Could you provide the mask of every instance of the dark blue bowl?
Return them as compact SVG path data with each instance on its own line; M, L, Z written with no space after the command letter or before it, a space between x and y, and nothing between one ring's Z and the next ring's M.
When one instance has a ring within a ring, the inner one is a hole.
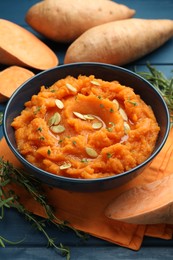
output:
M168 109L162 97L156 89L147 81L138 75L126 69L112 65L97 63L74 63L76 64L63 65L41 72L20 86L10 99L5 109L3 128L6 140L11 150L14 154L25 167L29 174L31 174L42 182L52 186L67 190L87 192L100 191L111 189L119 186L129 181L141 172L152 160L160 151L165 143L166 139L167 139L170 127L170 121ZM57 176L42 170L34 166L24 159L18 151L16 145L14 134L14 130L11 126L11 123L15 117L19 115L24 108L24 103L30 99L32 95L38 93L41 85L50 86L56 81L69 75L76 77L81 74L86 75L94 75L98 78L108 81L117 80L122 84L130 86L134 89L135 93L140 95L145 102L152 107L159 125L161 129L159 135L155 148L151 156L141 164L134 168L121 174L110 177L87 180Z

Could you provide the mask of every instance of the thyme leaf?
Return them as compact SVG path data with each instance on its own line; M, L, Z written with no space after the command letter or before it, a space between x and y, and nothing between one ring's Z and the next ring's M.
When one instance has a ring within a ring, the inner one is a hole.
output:
M17 168L7 161L4 161L3 158L0 158L0 180L1 178L0 187L0 211L1 209L0 221L4 216L4 212L5 208L15 208L18 212L22 213L29 222L33 223L36 228L45 236L48 242L48 246L54 247L56 249L61 252L62 255L68 260L70 259L70 250L66 247L61 244L58 246L56 245L54 240L49 235L46 230L46 223L50 222L56 227L61 230L70 229L74 231L79 238L87 238L86 234L77 230L71 226L68 222L58 219L54 214L53 208L47 202L46 194L42 187L40 182L31 176L26 175L25 170ZM47 217L40 221L38 217L28 210L21 204L20 199L12 188L7 187L7 185L11 185L16 184L23 187L44 209ZM0 236L0 246L4 247L6 243L15 243L8 240Z
M4 112L0 111L0 126L2 124L3 118L3 113Z
M11 241L1 236L0 237L0 246L4 248L5 248L5 243L7 243L11 245L15 245L20 243L23 242L24 239L23 239L19 241Z

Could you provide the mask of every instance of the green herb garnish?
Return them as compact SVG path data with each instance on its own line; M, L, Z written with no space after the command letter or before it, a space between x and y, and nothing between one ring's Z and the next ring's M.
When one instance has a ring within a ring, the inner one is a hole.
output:
M110 127L106 128L108 132L112 132L113 131L113 127Z
M107 158L111 158L112 156L112 154L108 152L107 154Z
M75 147L76 146L77 142L74 140L73 139L72 143Z
M12 245L16 245L22 242L23 242L24 239L23 239L19 241L11 241L1 236L0 237L0 246L4 248L5 248L5 245L6 243Z
M112 126L110 127L105 128L108 130L106 131L112 132L114 128L115 124L112 122L107 123Z
M40 182L32 177L27 175L23 170L15 167L10 163L8 161L4 161L3 158L0 158L0 180L1 178L0 187L0 219L1 221L4 217L5 208L14 208L24 215L29 222L30 222L44 235L48 242L48 246L54 247L56 249L68 260L70 259L70 250L66 247L64 247L60 242L60 246L56 245L54 239L50 237L46 230L46 224L52 223L57 228L61 230L70 229L74 231L79 238L87 238L86 234L75 229L75 228L71 227L69 223L61 220L57 218L54 214L52 207L47 203L47 199L44 191L42 187ZM35 200L44 208L46 214L46 218L41 218L35 215L29 211L21 204L20 199L16 193L12 188L13 187L8 185L16 184L24 188L32 197ZM16 242L12 242L1 236L0 237L0 246L5 247L5 243L9 243L12 244L21 242L23 241Z
M130 99L129 97L127 101L134 106L137 106L139 104L137 102L130 100Z
M37 130L41 132L42 130L41 126L40 128L39 126Z
M3 118L3 112L0 112L0 126L2 124Z
M41 107L39 106L37 107L36 108L34 112L34 116L35 115L41 110Z
M49 155L51 154L51 150L49 148L47 151L48 156Z
M140 75L149 81L160 93L163 97L168 107L170 114L171 127L172 125L173 127L173 77L172 77L169 79L161 72L155 68L148 64L147 63L147 67L149 71L150 72L138 72L139 76Z
M58 144L61 144L63 141L61 138L58 142Z

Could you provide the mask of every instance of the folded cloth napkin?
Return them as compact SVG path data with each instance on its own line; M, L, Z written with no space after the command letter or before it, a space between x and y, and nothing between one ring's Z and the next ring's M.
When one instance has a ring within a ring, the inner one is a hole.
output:
M130 224L121 222L107 218L104 213L106 207L113 199L121 193L137 185L143 185L164 177L172 173L173 165L173 128L170 132L168 139L162 150L147 168L137 177L121 187L107 191L90 193L80 193L62 190L55 188L51 188L45 185L45 189L49 204L53 206L55 210L55 214L59 219L68 221L74 228L85 232L94 236L119 245L125 247L135 250L139 250L141 246L144 236L148 236L166 239L171 239L173 232L173 225L162 224L148 225L144 225ZM27 195L25 191L23 191L21 187L17 187L18 192L22 194L22 202L28 210L39 216L46 217L44 210L35 200ZM15 166L20 167L20 164L10 150L4 138L0 142L0 156L14 164Z

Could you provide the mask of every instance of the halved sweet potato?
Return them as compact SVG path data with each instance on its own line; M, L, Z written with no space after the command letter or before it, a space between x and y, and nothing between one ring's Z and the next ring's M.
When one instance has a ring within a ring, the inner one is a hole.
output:
M0 64L13 65L24 66L31 67L36 69L43 70L48 69L57 65L58 65L58 59L54 52L45 44L33 34L24 28L8 20L0 19Z
M168 176L161 179L145 185L133 188L121 194L111 202L108 206L105 211L105 215L110 218L116 220L130 223L141 224L149 224L166 223L173 224L173 174Z

